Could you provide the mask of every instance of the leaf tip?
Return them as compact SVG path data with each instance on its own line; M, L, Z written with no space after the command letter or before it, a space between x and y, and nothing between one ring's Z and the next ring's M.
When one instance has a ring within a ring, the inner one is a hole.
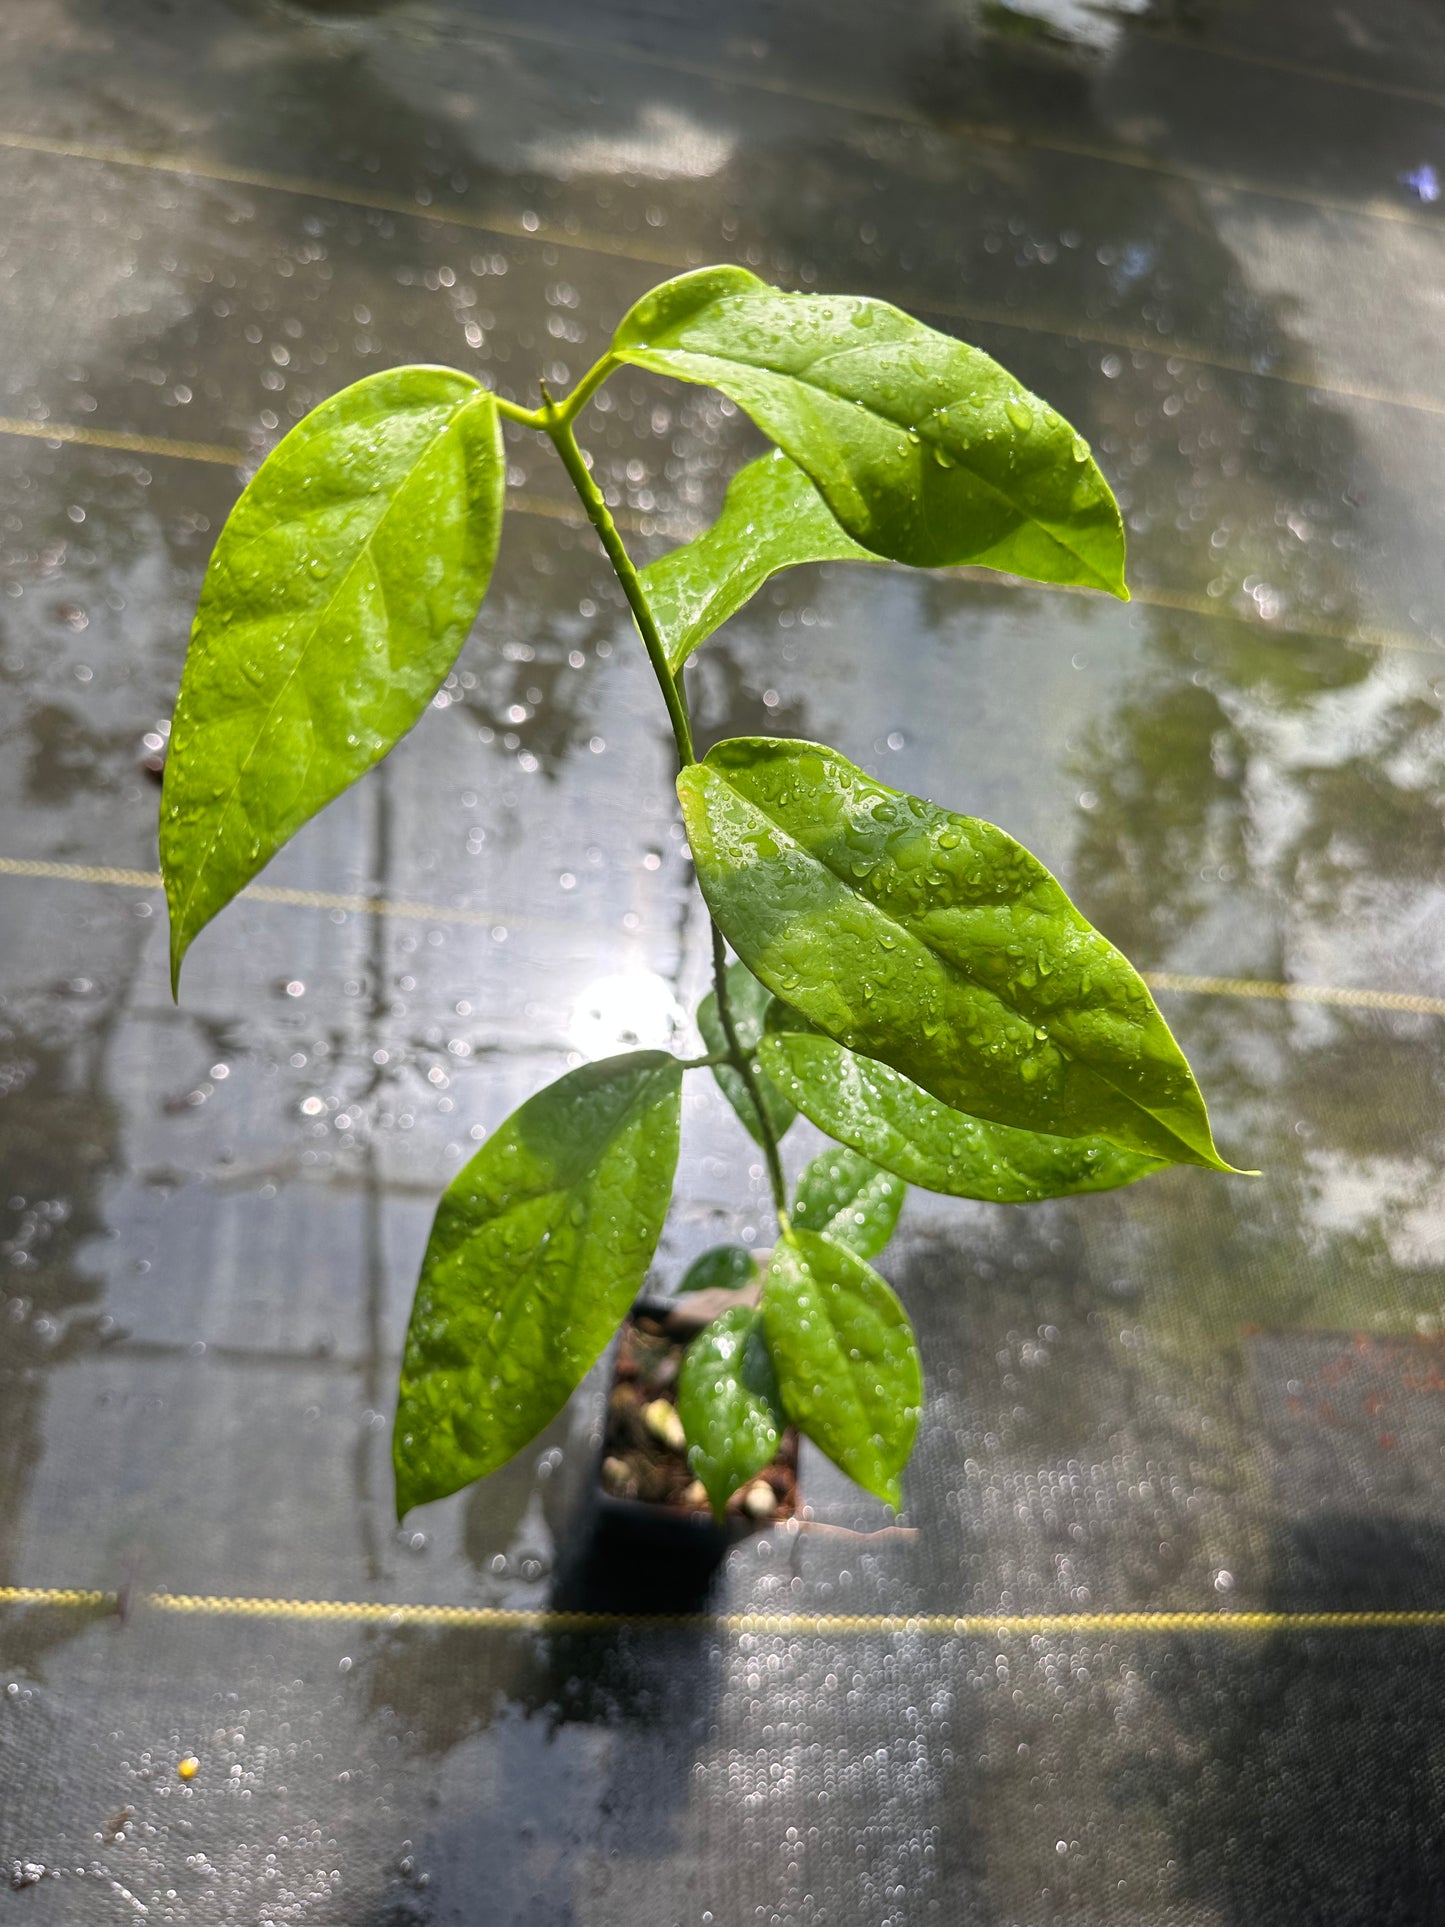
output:
M183 965L199 926L191 923L183 873L169 863L163 836L160 867L167 912L170 986L173 1002L179 1004L179 989Z
M705 1490L712 1519L720 1526L724 1523L727 1502L733 1490L717 1477L718 1467L709 1468L700 1462L702 1455L698 1447L690 1446L687 1454L689 1469ZM710 1469L713 1476L707 1476Z
M1086 586L1093 587L1126 604L1132 601L1132 595L1125 576L1126 554L1123 532L1121 525L1117 531L1117 540L1109 545L1109 552L1090 566L1089 573L1092 579Z
M1246 1177L1258 1177L1262 1175L1261 1171L1234 1166L1221 1154L1210 1133L1207 1140L1208 1159L1202 1161L1206 1167L1223 1175Z
M1254 1178L1262 1176L1261 1170L1233 1166L1218 1151L1216 1147L1210 1144L1210 1158L1197 1160L1201 1167L1221 1175Z
M393 1465L394 1475L394 1507L397 1524L401 1524L409 1512L419 1503L423 1502L425 1495L418 1492L415 1481L408 1466L398 1457L394 1457Z

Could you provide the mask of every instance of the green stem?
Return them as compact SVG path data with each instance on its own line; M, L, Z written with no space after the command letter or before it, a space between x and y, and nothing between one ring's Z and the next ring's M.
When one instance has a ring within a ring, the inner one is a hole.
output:
M549 420L554 419L570 424L586 404L620 364L610 352L595 363L573 390L559 402L553 402L544 383L540 385L546 400L538 409L528 409L492 391L492 397L499 413L504 417L534 430L549 432Z
M775 1211L784 1237L791 1238L791 1222L787 1207L787 1193L778 1142L762 1098L752 1057L741 1046L730 1005L724 940L716 922L711 922L712 950L715 996L720 1023L729 1046L730 1060L742 1079L760 1126Z
M612 369L611 357L604 357L563 403L557 404L542 384L543 407L532 417L508 403L502 412L543 430L554 444L625 594L667 706L681 766L685 768L696 761L687 704L680 674L674 674L639 576L572 431L571 420ZM710 917L716 1004L728 1049L725 1060L739 1073L759 1122L775 1211L784 1238L792 1237L785 1182L778 1141L762 1099L753 1058L741 1047L731 1009L726 978L726 956L722 934ZM687 1061L685 1068L718 1062L716 1056Z
M681 766L686 767L695 761L690 725L685 703L667 657L666 647L653 617L636 568L626 550L602 494L591 474L565 414L546 395L542 424L559 455L623 589L665 700Z
M557 411L565 422L572 422L591 397L604 383L620 364L609 354L601 358L588 372L571 392L557 406Z

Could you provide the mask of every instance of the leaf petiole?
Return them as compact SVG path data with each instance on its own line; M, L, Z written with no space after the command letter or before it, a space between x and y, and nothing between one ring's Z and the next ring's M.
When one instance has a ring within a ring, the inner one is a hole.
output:
M529 410L498 395L493 392L493 399L498 413L505 418L532 429L545 432L545 411L541 409Z
M555 420L570 425L592 396L623 363L616 355L609 353L598 360L571 391L558 402L552 398L545 383L539 383L545 401L538 407L530 410L491 391L498 412L507 419L539 432L550 433L550 423Z
M730 1002L724 941L716 922L711 921L711 932L715 994L718 1016L729 1046L729 1059L743 1081L759 1124L775 1210L783 1236L790 1240L792 1227L787 1205L787 1193L777 1138L759 1087L754 1060L740 1045Z
M609 353L597 361L571 392L556 404L556 410L563 420L571 423L594 394L617 368L623 365L619 357Z
M681 766L688 767L695 762L689 718L677 679L669 666L666 647L651 612L637 570L625 548L606 503L572 431L568 415L552 401L544 386L543 427L558 453L625 594L667 706Z

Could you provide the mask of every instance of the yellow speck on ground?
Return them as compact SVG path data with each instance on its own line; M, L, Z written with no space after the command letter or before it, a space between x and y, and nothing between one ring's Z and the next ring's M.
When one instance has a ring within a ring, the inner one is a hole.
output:
M200 1762L194 1755L187 1755L178 1762L177 1770L179 1777L186 1781L192 1780L198 1771Z

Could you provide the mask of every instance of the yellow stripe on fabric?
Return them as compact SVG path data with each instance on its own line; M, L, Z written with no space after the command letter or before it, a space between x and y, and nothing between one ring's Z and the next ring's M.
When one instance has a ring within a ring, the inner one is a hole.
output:
M1138 605L1215 620L1233 620L1270 635L1305 640L1325 640L1363 647L1429 654L1445 654L1440 644L1373 625L1354 627L1325 623L1298 625L1250 616L1209 596L1146 585L1131 585L1132 600ZM60 424L31 424L0 419L0 433L130 452L155 453L167 457L240 467L260 451L233 450L201 443L167 442L126 433L76 428ZM587 526L581 508L563 501L509 493L506 513L530 515L579 528ZM615 508L614 521L628 532L660 535L680 542L699 533L701 526ZM963 567L932 572L961 579L1072 594L1085 592L1068 585L1040 585L979 568Z
M1032 316L992 304L962 303L919 290L897 290L895 303L947 319L1145 354L1156 360L1175 360L1241 377L1279 382L1312 393L1437 416L1445 416L1445 400L1344 380L1326 381L1316 374L1279 364L1263 370L1245 356L1230 355L1199 344L1127 330L1109 332L1084 319Z
M0 149L120 166L293 195L484 233L498 238L550 244L670 269L695 265L676 251L635 239L594 233L542 230L505 215L485 214L452 204L440 209L407 196L352 187L263 170L238 168L191 156L146 153L107 144L63 140L11 130L0 130Z
M1197 1634L1240 1635L1344 1631L1445 1630L1445 1610L1275 1612L1157 1611L943 1615L750 1614L639 1615L377 1602L157 1593L124 1596L113 1592L33 1587L2 1587L0 1604L78 1609L143 1610L192 1618L236 1618L315 1623L461 1627L488 1630L558 1633L619 1630L628 1627L692 1630L737 1637L807 1638L846 1635L995 1638Z
M1409 993L1249 979L1237 979L1169 972L1142 972L1145 981L1154 989L1173 992L1266 999L1445 1016L1445 998Z
M239 468L263 456L268 451L161 438L60 423L35 423L0 417L0 436L11 436ZM512 493L507 497L506 512L533 516L581 528L588 524L580 504ZM680 526L667 518L614 508L613 519L623 529L684 540L699 532L700 525Z
M38 1605L61 1608L103 1608L116 1611L120 1596L112 1592L87 1590L12 1586L0 1588L0 1605Z
M1234 620L1265 635L1303 640L1331 641L1353 646L1436 655L1445 653L1441 644L1427 637L1410 635L1371 624L1351 626L1320 621L1298 624L1246 614L1216 598L1187 591L1130 583L1131 601L1143 606L1215 620ZM1070 587L1067 593L1092 593Z
M1441 1016L1445 1016L1445 997L1361 988L1303 984L1155 971L1141 973L1151 988L1168 992L1290 1001ZM576 926L561 919L539 919L507 911L451 908L408 900L310 891L254 884L241 893L241 900L416 921L470 926L572 930ZM0 876L83 883L158 891L164 886L160 873L108 867L0 857Z
M0 858L0 876L7 876L87 883L148 890L163 888L160 873L104 866L94 866L26 859Z
M184 156L150 155L124 148L0 130L0 149L121 166L289 194L489 234L497 238L549 245L680 273L703 263L702 254L583 230L528 228L522 220L451 206L442 210L403 196L257 170L238 169ZM1282 367L1257 369L1245 359L1212 351L1201 345L1132 333L1106 333L1081 320L1048 320L984 305L951 303L943 296L897 291L897 298L935 315L1147 353L1160 359L1173 357L1224 372L1283 382L1312 392L1445 416L1445 401L1350 383L1328 383L1310 373ZM1021 145L1251 193L1266 194L1338 211L1438 228L1437 218L1386 202L1319 201L1288 189L1268 189L1237 178L1081 144L1035 141L998 128L960 122L949 124L952 132L987 145Z
M241 900L418 921L486 928L501 925L511 928L572 929L576 926L559 919L539 919L509 912L446 907L413 901L313 891L255 884L240 893ZM0 857L0 875L158 891L163 888L163 877L157 872Z
M1180 49L1191 55L1203 55L1266 71L1279 72L1314 82L1445 109L1445 95L1436 90L1344 71L1226 44L1213 42L1134 19L1129 25L1129 33Z
M242 450L184 439L155 437L115 430L91 429L81 425L0 418L0 435L29 438L236 467L250 457Z

